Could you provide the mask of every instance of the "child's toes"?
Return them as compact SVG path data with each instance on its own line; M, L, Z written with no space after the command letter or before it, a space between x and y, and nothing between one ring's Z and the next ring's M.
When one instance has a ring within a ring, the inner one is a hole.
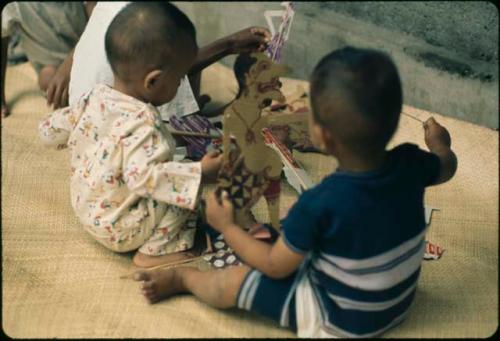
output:
M142 295L149 299L155 295L154 291L148 290L141 290Z
M155 287L155 283L152 281L143 281L141 285L141 289L146 290L153 290Z
M144 294L144 296L150 304L154 303L158 301L158 297L155 292L150 292L146 294Z
M148 272L144 271L138 271L134 273L134 280L137 281L149 281L150 279L150 274Z

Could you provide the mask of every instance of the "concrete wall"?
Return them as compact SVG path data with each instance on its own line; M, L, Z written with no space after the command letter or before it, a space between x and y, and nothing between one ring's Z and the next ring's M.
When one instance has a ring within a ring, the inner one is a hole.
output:
M391 54L400 71L404 89L405 103L423 109L441 113L493 128L498 129L498 10L492 3L486 2L296 2L296 14L290 33L290 38L283 51L283 61L294 69L292 77L307 79L317 62L330 51L348 45L381 49ZM269 9L281 9L278 2L173 2L192 19L197 28L199 45L205 44L241 29L254 25L267 26L262 12ZM235 57L226 57L223 63L231 66Z

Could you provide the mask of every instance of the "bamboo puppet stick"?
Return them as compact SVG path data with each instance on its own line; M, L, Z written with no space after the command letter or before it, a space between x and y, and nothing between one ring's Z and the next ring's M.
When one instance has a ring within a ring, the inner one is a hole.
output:
M211 253L209 253L198 256L193 258L181 260L179 261L166 264L163 264L148 268L141 269L137 269L137 270L133 272L120 276L120 279L133 279L133 277L136 271L145 271L149 271L163 268L167 268L192 262L202 259L204 257L208 256L215 255L215 252Z
M424 121L416 117L405 112L403 112L401 113L413 119L422 123L424 123Z
M172 266L180 265L192 262L202 259L204 257L208 256L215 255L209 235L206 232L205 234L207 246L206 250L199 256L170 263L165 264L161 264L153 267L143 269L144 271L148 271L163 268L174 267ZM132 279L134 274L135 274L135 271L121 276L120 275L120 279ZM137 270L136 271L139 271L139 269Z
M188 131L184 131L169 129L169 131L172 135L183 136L199 137L203 138L214 139L222 137L220 135L210 134L195 132Z

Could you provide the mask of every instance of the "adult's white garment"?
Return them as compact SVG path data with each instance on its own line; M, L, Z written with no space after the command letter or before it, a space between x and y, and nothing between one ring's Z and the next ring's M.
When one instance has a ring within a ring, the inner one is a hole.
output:
M107 59L105 49L105 35L108 27L113 19L129 2L98 2L94 9L85 29L78 43L75 48L69 88L69 104L74 105L82 95L91 90L95 85L100 83L112 86L114 78L111 67ZM163 119L168 120L172 115L183 116L190 114L199 110L187 76L181 82L176 97L170 102L158 108Z

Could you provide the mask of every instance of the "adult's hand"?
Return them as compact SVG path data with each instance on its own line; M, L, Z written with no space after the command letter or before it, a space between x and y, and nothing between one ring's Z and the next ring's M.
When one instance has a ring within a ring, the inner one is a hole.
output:
M230 44L230 53L235 54L255 52L262 52L266 49L267 45L271 40L271 35L269 31L265 28L259 27L252 27L239 31L233 34L228 37Z
M56 109L63 107L68 106L68 95L70 76L72 61L72 52L66 59L58 68L55 74L51 80L47 88L46 95L47 93L47 103L49 106L53 105L53 108Z

